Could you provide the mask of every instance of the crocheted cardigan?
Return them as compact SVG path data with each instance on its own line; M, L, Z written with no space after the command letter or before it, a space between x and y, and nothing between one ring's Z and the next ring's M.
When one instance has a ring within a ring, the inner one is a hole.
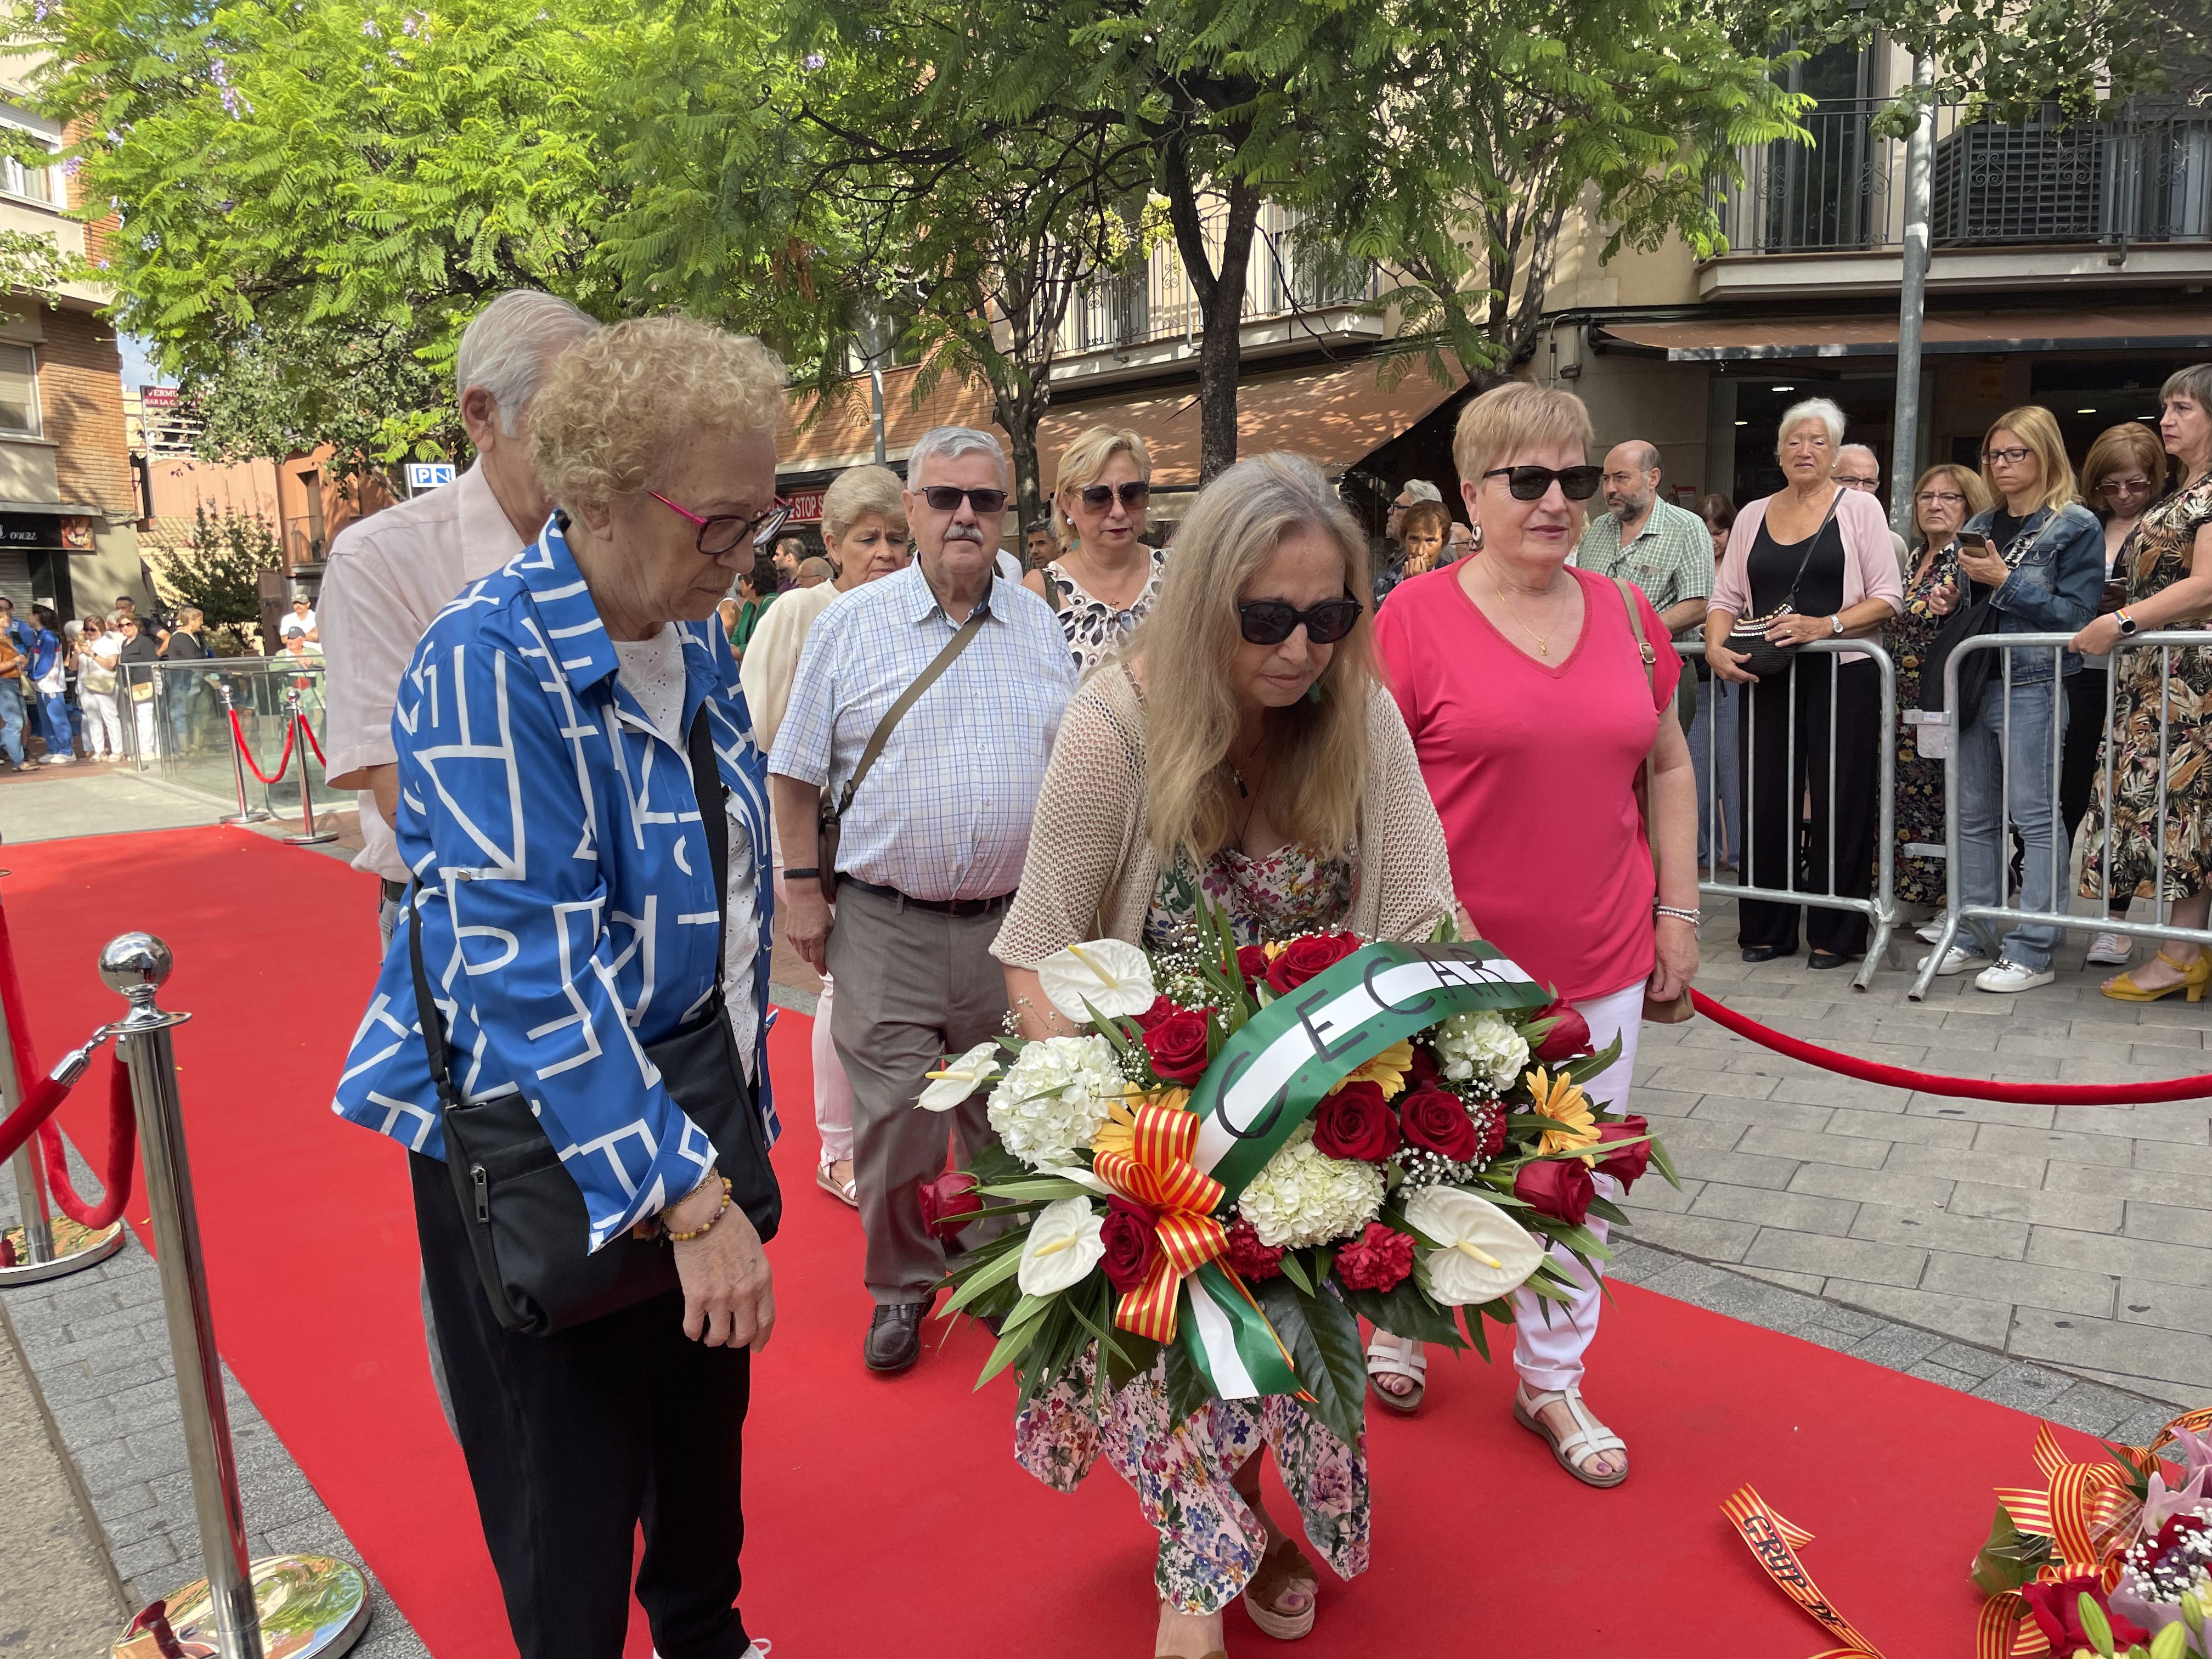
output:
M1160 876L1146 814L1146 720L1141 696L1125 666L1112 661L1089 677L1066 708L1042 787L1019 890L992 949L1006 963L1028 969L1071 944L1107 936L1139 944ZM1355 855L1355 885L1349 928L1366 938L1421 939L1455 904L1443 830L1425 787L1412 741L1395 699L1378 684L1370 702L1368 780Z

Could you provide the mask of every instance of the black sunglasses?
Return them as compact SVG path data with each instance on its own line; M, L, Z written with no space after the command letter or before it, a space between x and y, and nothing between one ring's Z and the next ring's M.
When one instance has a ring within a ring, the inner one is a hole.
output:
M1602 469L1595 464L1558 469L1532 465L1490 470L1481 476L1485 478L1501 476L1507 477L1511 497L1522 501L1540 501L1556 481L1564 495L1568 500L1586 501L1597 493L1602 480Z
M1004 514L1010 492L998 489L965 489L947 485L926 486L919 492L931 508L939 512L956 512L963 500L971 504L979 518Z
M1078 494L1085 506L1094 510L1104 509L1117 496L1124 509L1132 509L1149 501L1150 483L1144 480L1126 481L1118 486L1096 483L1083 487Z
M1326 646L1340 641L1352 631L1364 611L1359 601L1348 594L1301 611L1281 600L1265 600L1241 603L1237 606L1241 635L1248 642L1270 646L1285 641L1300 624L1304 626L1310 643Z

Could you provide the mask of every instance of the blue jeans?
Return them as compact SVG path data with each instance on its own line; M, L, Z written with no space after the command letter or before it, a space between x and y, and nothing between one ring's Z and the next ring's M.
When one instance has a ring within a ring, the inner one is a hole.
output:
M41 732L51 757L70 757L75 754L73 732L64 694L58 692L40 695Z
M0 745L12 763L20 766L24 762L23 736L25 723L25 709L22 689L19 678L0 679Z
M2005 688L2000 676L1991 676L1975 718L1954 735L1960 836L1959 897L1961 904L2001 903L2002 872L2008 860L2007 821L2020 837L2025 852L2018 908L2046 913L2062 906L2067 852L2055 840L2058 793L2054 768L2054 743L2063 732L2066 707L2051 682L2013 685L2007 716ZM2054 926L2021 925L2000 939L1987 919L1968 919L1966 924L1985 955L2002 957L2039 971L2045 969L2065 930ZM2004 751L2010 750L2009 800L2002 804Z
M1698 799L1698 862L1740 866L1742 818L1740 757L1736 732L1740 687L1714 678L1697 683L1696 715L1688 737ZM1717 795L1722 814L1717 856L1714 856L1713 808ZM1717 784L1712 774L1717 762Z

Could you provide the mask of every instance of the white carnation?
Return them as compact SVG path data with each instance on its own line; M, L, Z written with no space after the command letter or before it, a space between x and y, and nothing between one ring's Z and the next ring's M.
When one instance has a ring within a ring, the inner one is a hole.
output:
M1384 1175L1379 1164L1329 1158L1313 1146L1311 1125L1302 1126L1249 1182L1238 1202L1238 1212L1251 1223L1261 1243L1272 1247L1297 1249L1319 1245L1358 1233L1379 1211L1384 1191Z
M1486 1011L1450 1017L1443 1022L1430 1038L1443 1076L1449 1081L1464 1083L1480 1079L1500 1091L1511 1086L1519 1078L1530 1056L1529 1046L1519 1030L1500 1014Z
M1107 1120L1109 1103L1122 1097L1129 1086L1112 1046L1100 1036L1053 1036L1025 1044L990 1097L987 1117L1007 1151L1037 1170L1070 1163L1076 1149L1087 1148Z

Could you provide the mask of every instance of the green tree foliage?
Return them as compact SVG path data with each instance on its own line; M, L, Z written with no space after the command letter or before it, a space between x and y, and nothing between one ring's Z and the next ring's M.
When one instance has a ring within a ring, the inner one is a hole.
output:
M155 557L153 574L164 599L174 605L193 606L203 611L210 628L259 622L260 616L258 577L260 572L283 568L279 546L270 526L258 515L231 511L212 512L204 501L198 505L191 539L185 548Z

